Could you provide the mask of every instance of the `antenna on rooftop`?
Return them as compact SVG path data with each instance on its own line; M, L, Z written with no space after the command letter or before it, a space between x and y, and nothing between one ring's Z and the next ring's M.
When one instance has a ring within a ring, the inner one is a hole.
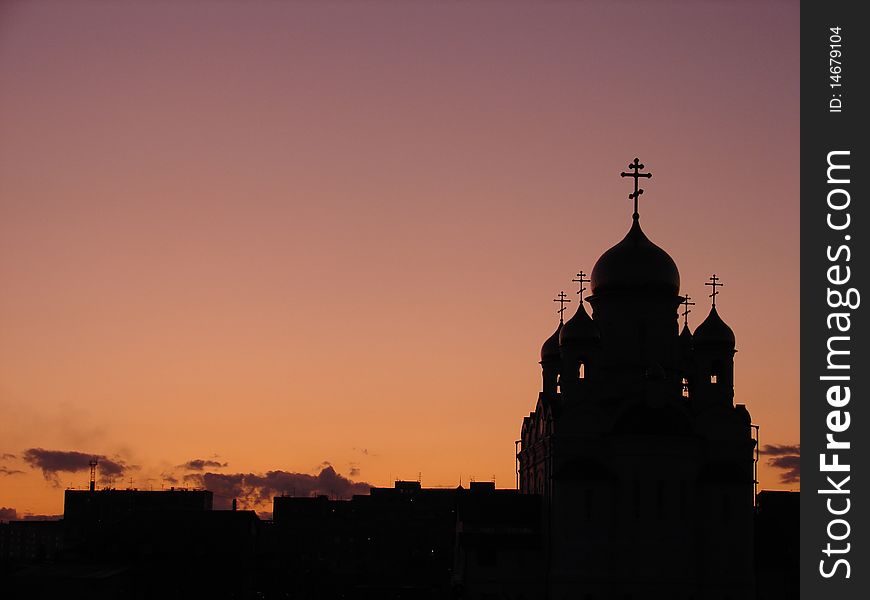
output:
M89 463L90 470L89 483L89 489L91 492L95 491L95 485L96 469L98 462L97 457L92 457Z

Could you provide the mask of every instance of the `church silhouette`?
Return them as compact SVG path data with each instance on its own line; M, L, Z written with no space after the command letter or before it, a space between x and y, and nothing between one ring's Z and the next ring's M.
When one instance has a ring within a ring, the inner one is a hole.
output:
M534 411L523 419L517 459L520 492L542 496L545 575L549 598L665 598L672 599L713 598L723 600L754 597L753 534L756 443L747 407L734 403L735 334L716 312L719 277L710 277L712 305L708 317L691 333L688 323L690 296L680 294L680 275L674 260L643 233L637 208L638 178L650 176L636 158L625 175L634 178L635 211L626 237L599 257L589 278L578 272L579 293L576 313L563 323L566 294L558 295L560 323L541 348L542 387ZM678 310L684 306L681 332ZM587 281L592 295L584 297Z
M627 236L600 256L589 276L579 271L575 314L565 322L566 305L574 303L564 291L557 296L559 324L541 348L542 387L534 411L523 419L517 451L517 489L496 489L494 482L473 482L466 488L422 488L420 481L403 481L350 498L275 496L271 520L245 510L213 510L213 491L178 489L163 491L95 489L93 460L90 488L65 490L63 521L0 523L0 598L212 598L410 600L745 600L795 597L798 495L763 491L754 507L758 449L747 407L734 403L733 373L736 336L716 311L719 277L711 276L711 312L692 334L687 323L692 299L681 293L680 275L674 260L643 233L638 212L639 179L651 177L636 158L624 177L633 177L635 210Z

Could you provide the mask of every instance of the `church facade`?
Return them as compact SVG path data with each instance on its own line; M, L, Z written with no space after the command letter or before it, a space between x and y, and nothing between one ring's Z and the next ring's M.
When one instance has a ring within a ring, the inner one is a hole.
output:
M708 317L692 332L686 318L680 330L680 305L688 316L689 296L681 295L679 270L671 257L644 234L637 209L638 177L647 177L636 158L626 176L635 178L635 212L626 237L599 257L588 280L579 273L580 294L575 315L563 322L565 296L561 295L560 324L541 349L542 386L534 411L523 419L517 458L521 493L541 495L544 517L544 567L548 599L703 599L732 600L754 598L753 535L755 444L750 415L744 405L734 403L735 334L717 313L718 277L711 278L712 304ZM591 295L584 297L586 281L591 284Z

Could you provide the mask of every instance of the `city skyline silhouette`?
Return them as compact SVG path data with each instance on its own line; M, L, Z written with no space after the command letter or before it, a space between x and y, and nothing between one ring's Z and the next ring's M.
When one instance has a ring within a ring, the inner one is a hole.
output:
M576 311L566 320L567 293L556 295L558 327L540 347L541 385L533 411L523 418L516 447L516 488L497 488L495 481L470 481L467 486L425 488L420 481L397 480L393 487L373 486L344 478L325 462L318 476L273 472L264 476L212 473L229 465L212 457L176 466L203 474L183 477L183 486L145 490L97 485L97 467L120 476L130 468L104 456L29 449L24 458L48 475L64 469L75 471L86 458L90 480L86 489L65 489L63 519L0 521L0 572L12 597L51 598L62 591L74 598L163 598L199 594L227 598L426 598L540 600L581 596L585 598L787 598L795 596L798 492L758 491L759 428L735 393L737 335L720 315L716 299L727 284L714 273L709 278L709 313L697 327L689 327L690 296L683 294L679 267L668 253L648 238L641 226L638 179L652 177L636 157L632 167L634 209L628 234L596 259L589 278L579 269ZM273 508L266 514L244 509L264 504Z
M100 455L100 485L157 489L186 485L212 489L222 509L234 498L266 516L271 493L318 493L321 476L347 498L366 484L390 488L396 479L447 487L474 479L514 488L517 421L538 389L537 349L558 321L551 295L563 289L577 307L572 279L616 240L633 210L619 172L637 154L656 174L639 201L646 231L679 262L685 290L698 302L688 317L693 327L702 321L709 274L727 277L728 323L740 334L738 393L762 428L761 488L798 488L797 325L796 99L769 106L759 100L797 86L797 11L775 2L755 8L555 6L537 15L519 2L494 13L482 7L397 11L386 6L333 12L308 6L218 7L205 18L194 3L167 10L82 3L76 9L11 4L2 8L0 71L10 84L0 99L2 206L0 381L0 495L1 519L60 515L63 487L87 487L89 458ZM601 52L617 35L620 52Z

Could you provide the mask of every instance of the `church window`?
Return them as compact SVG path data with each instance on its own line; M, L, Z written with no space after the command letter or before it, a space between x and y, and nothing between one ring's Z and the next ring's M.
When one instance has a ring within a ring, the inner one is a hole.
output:
M578 378L582 380L583 379L585 379L585 364L581 362L579 365L578 374Z
M710 383L713 384L717 384L718 382L718 378L717 374L711 374L710 379Z
M688 381L686 377L682 378L682 396L686 398L690 397L689 396L689 392Z

